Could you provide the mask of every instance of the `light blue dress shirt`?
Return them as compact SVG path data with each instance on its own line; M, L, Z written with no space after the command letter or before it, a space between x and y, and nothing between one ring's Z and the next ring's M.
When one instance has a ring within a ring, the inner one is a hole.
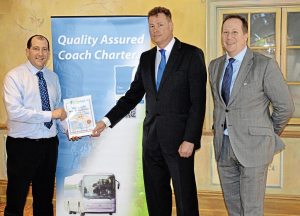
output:
M30 139L48 138L56 136L57 132L57 120L52 121L54 123L50 129L44 126L44 122L50 122L52 114L51 111L42 111L42 107L38 83L38 78L36 74L39 70L32 65L28 60L26 63L19 66L8 72L4 80L4 100L8 116L7 124L8 130L8 136L16 138L32 138ZM41 71L43 72L47 85L49 96L51 110L58 108L61 104L61 90L57 74L44 67Z
M175 38L172 38L172 39L169 43L165 48L161 48L157 47L156 57L155 62L155 80L157 80L157 77L158 69L161 59L161 53L158 51L161 49L167 50L165 52L166 59L166 63L167 63L172 49L175 43Z
M221 91L223 79L225 72L225 70L229 62L229 58L234 58L235 60L232 65L233 65L233 70L232 79L230 87L230 96L236 79L238 75L240 67L245 55L247 50L247 45L240 53L233 57L231 57L227 55L226 57L226 61L224 66L222 78L220 82L220 88L219 90L221 95ZM228 135L228 131L226 128L224 131L225 136L226 135Z

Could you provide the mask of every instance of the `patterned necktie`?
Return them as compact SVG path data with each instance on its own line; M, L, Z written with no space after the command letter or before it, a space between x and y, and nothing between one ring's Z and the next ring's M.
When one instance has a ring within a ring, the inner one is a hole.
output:
M166 64L166 60L165 51L167 50L161 49L159 50L161 54L161 59L158 69L157 76L156 87L158 91L159 87L163 74Z
M39 82L38 81L39 86L40 94L42 105L42 110L45 111L51 111L50 106L49 97L48 93L47 86L46 82L43 76L43 72L41 71L39 71L36 75L38 76ZM52 120L49 122L45 122L44 125L49 129L50 129L53 123Z
M233 69L233 65L232 65L235 60L234 58L230 58L227 67L226 67L223 79L221 93L223 99L226 105L227 105L229 100L230 94L230 88L232 79Z

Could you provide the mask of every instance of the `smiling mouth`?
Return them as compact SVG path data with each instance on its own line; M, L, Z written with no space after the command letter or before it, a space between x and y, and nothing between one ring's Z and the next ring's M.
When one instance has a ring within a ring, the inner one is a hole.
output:
M160 37L162 35L160 34L154 34L154 37Z

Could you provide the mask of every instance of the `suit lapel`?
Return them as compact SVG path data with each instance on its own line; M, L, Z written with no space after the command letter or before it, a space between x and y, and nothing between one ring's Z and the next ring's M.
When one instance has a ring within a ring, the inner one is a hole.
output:
M179 49L180 51L181 46L181 42L177 39L175 37L175 41L176 40L172 49L164 71L160 85L159 90L162 89L165 82L168 78L173 70L175 70L177 64L176 64L178 57L180 54Z
M150 68L151 76L151 80L153 87L153 88L155 91L156 93L156 84L155 69L155 63L157 48L155 47L151 50L150 57Z
M226 59L226 55L224 55L220 60L217 67L219 69L217 69L218 71L216 79L216 84L217 90L219 94L218 94L220 98L221 102L222 100L225 106L225 103L221 95L221 82L222 76L224 69L224 67Z
M228 104L229 105L233 102L241 87L243 85L244 81L248 74L250 70L253 63L253 52L248 48L246 52L245 56L241 64L237 77L232 90Z

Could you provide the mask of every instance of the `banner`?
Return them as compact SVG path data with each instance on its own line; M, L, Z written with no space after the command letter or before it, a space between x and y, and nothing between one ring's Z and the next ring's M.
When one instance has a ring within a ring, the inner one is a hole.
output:
M56 215L63 216L71 214L89 215L89 213L96 215L110 214L122 216L138 216L147 215L143 185L141 157L141 128L144 117L144 99L125 118L112 129L107 128L98 139L87 136L75 142L69 141L64 134L59 133L59 153L56 177ZM59 75L63 99L91 95L96 122L98 121L115 105L117 100L127 91L134 76L138 65L140 54L150 48L150 41L147 17L52 17L52 34L54 71Z

